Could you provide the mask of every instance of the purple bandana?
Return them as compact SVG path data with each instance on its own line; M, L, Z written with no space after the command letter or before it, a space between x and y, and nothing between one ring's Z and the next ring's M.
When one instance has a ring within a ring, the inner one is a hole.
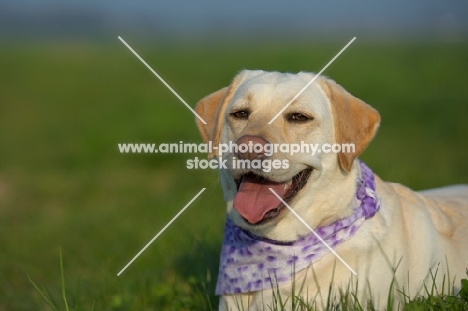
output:
M218 295L244 293L271 288L273 284L278 284L291 281L293 274L293 269L297 272L307 267L331 251L313 234L308 235L292 242L286 242L274 241L256 236L236 225L227 217L220 259L220 265L216 293ZM373 172L362 162L360 163L362 178L358 178L356 197L357 205L351 216L337 221L329 225L317 228L315 232L332 248L353 236L364 220L373 217L380 208L380 201L375 194L375 184Z

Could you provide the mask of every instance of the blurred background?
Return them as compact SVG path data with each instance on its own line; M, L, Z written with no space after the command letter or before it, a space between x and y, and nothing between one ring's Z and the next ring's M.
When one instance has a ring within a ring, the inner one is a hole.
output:
M224 222L224 205L216 171L186 169L185 161L199 155L169 155L119 154L117 143L156 143L201 142L193 116L116 37L121 36L192 106L202 97L228 84L237 71L245 68L295 72L319 71L353 36L358 38L324 73L379 110L382 116L381 129L361 158L383 179L405 184L415 190L457 183L468 183L468 43L468 3L461 1L330 1L324 2L248 1L222 2L210 0L186 1L9 1L0 0L0 310L63 310L62 288L66 290L68 304L72 310L216 310L217 298L213 295ZM203 187L208 189L119 277L115 274ZM59 248L63 256L63 274L60 269Z

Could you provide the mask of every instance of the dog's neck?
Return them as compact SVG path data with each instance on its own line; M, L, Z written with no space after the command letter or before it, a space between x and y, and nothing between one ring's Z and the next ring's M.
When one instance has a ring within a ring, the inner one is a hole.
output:
M360 164L357 159L349 172L345 172L340 166L336 166L333 173L335 177L324 181L327 182L326 187L327 191L317 195L314 201L317 206L333 207L324 211L327 212L332 212L332 214L324 214L319 223L314 226L319 227L330 224L341 219L349 216L352 212L355 205L355 195L357 190L356 181L362 176Z
M294 208L298 215L300 215L308 225L314 229L320 227L325 226L351 215L356 204L355 197L357 189L356 182L361 176L361 168L358 160L355 161L350 171L348 172L343 171L339 165L336 165L336 157L333 161L324 160L322 170L327 169L327 179L323 176L319 176L309 181L302 193L298 194ZM294 215L290 214L288 216L277 223L276 225L266 229L250 230L255 234L272 240L283 241L294 241L311 233L309 229L304 226Z

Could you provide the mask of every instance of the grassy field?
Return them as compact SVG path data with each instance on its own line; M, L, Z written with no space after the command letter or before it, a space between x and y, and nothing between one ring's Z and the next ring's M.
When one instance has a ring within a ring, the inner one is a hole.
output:
M217 299L214 295L218 258L224 222L224 207L216 171L186 170L185 161L198 155L123 155L118 153L117 143L142 142L161 143L200 142L193 115L117 40L109 45L59 43L7 46L0 46L0 310L48 310L52 309L29 281L28 275L52 302L63 309L59 247L62 251L68 304L72 310L152 310L208 310L217 308ZM362 44L357 41L324 73L381 112L382 122L378 135L361 158L383 179L403 183L415 189L420 189L458 183L468 183L468 45ZM318 71L342 48L340 44L324 44L241 46L145 46L129 43L192 106L203 96L228 84L236 72L244 68L286 71ZM202 187L208 188L172 226L135 261L119 278L116 274Z

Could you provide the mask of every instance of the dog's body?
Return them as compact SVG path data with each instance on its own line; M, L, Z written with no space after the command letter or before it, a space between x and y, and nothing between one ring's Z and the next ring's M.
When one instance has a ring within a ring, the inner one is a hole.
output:
M282 143L355 144L355 151L350 153L278 154L267 156L261 152L229 152L222 155L222 159L274 160L287 161L290 165L266 172L262 170L230 168L219 172L227 207L228 217L238 226L257 236L276 241L294 241L311 233L278 199L275 203L266 188L270 184L290 206L313 229L333 223L351 215L355 206L356 181L362 176L357 156L364 150L375 134L381 118L375 110L350 94L331 80L320 78L293 101L275 121L269 122L312 78L313 74L301 73L297 75L258 71L243 71L234 80L231 85L202 99L195 110L208 124L198 123L203 138L216 144L232 142L240 143L278 144ZM356 272L356 276L330 252L307 268L296 272L292 281L278 286L283 300L292 295L292 284L296 285L295 294L319 308L324 308L328 298L348 289L355 293L363 306L370 300L379 309L385 307L390 293L398 300L404 300L403 292L410 297L424 293L424 284L430 286L433 281L441 288L443 280L458 285L468 266L468 186L462 185L420 192L415 192L401 185L383 182L375 175L375 189L380 202L380 209L373 217L366 219L352 237L334 247L334 251ZM219 310L262 310L278 299L277 293L270 288L245 293L223 295ZM306 181L298 182L304 176L308 177Z

